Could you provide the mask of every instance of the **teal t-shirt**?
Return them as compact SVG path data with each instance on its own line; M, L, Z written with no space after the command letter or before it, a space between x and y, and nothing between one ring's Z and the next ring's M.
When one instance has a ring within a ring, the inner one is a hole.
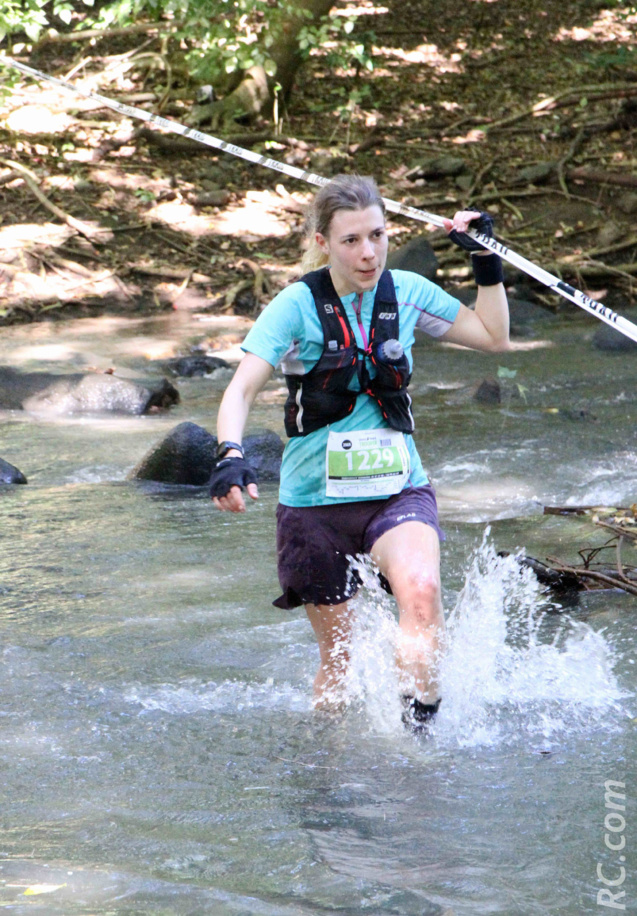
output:
M324 335L311 292L305 283L296 282L279 293L263 311L244 340L242 349L258 356L285 372L305 375L317 363L323 351ZM297 507L327 505L339 502L360 501L360 498L326 498L326 450L329 431L343 432L357 430L388 428L378 404L370 397L361 393L352 412L345 418L309 434L290 439L285 447L282 464L279 499L282 504ZM420 329L434 337L439 337L449 329L457 317L460 303L432 282L417 274L392 269L399 311L399 338L411 365L415 328ZM360 295L353 293L340 298L360 348L365 349L369 334L376 289ZM411 471L407 486L423 486L428 480L411 436L406 434L405 439L410 453ZM374 376L374 369L367 357L369 374ZM353 378L352 387L358 388L357 378Z

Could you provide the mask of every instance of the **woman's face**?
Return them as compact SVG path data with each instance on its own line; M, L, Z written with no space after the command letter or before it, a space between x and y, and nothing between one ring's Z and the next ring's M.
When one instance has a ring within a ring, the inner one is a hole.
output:
M340 297L353 293L362 293L375 287L384 268L387 256L388 242L384 216L379 206L375 205L362 210L337 210L332 217L328 235L316 234L317 243L328 256L333 284Z

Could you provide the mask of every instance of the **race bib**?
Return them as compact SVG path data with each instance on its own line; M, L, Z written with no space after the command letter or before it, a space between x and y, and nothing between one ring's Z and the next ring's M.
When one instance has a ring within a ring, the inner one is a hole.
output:
M392 429L380 429L349 432L329 432L326 456L326 496L331 497L354 497L374 499L392 495L401 491L407 482L410 471L410 458L404 435Z

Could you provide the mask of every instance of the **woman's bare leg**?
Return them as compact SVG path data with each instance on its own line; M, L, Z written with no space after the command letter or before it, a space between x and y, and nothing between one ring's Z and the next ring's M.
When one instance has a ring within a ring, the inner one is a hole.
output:
M320 665L314 683L314 706L324 708L337 708L342 704L344 696L344 683L349 662L349 640L351 629L350 611L347 602L335 606L307 604L305 609L317 639L320 653Z
M439 539L436 530L421 522L413 521L404 523L384 533L373 546L372 557L389 582L398 606L400 630L397 653L397 663L401 677L403 692L411 694L423 703L432 705L440 697L436 674L437 661L445 639L445 626L441 600Z

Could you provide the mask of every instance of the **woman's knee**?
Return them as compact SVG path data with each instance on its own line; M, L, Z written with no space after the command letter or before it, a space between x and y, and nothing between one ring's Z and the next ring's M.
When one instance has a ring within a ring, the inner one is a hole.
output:
M441 598L441 588L439 575L435 572L416 570L409 570L399 576L398 581L390 583L401 612L408 614L424 624L437 623L442 611Z

